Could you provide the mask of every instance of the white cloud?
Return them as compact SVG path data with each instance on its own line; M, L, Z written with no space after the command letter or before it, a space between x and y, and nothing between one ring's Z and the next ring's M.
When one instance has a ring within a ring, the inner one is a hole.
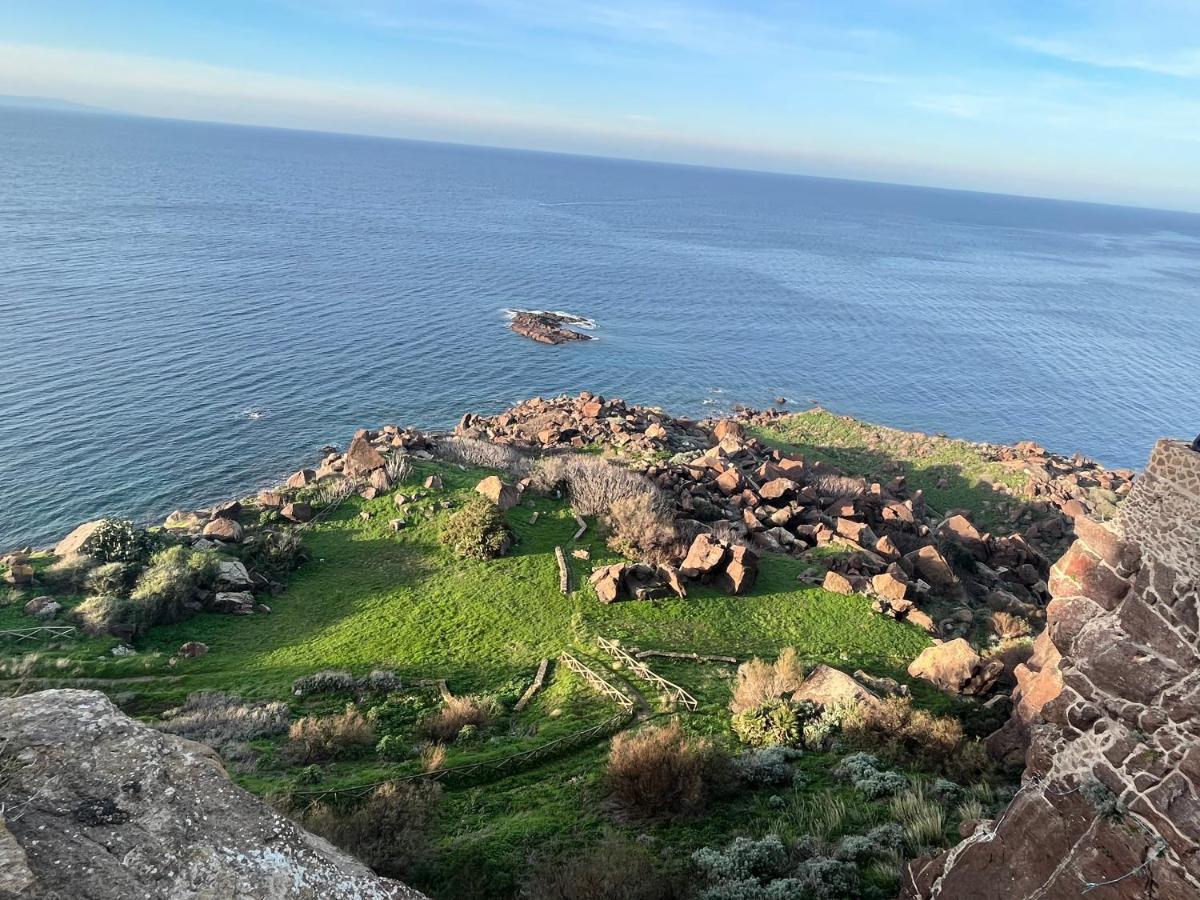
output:
M1154 56L1101 48L1074 41L1025 37L1018 37L1013 40L1016 45L1043 55L1098 68L1135 70L1187 79L1200 78L1200 49L1187 49L1167 52Z

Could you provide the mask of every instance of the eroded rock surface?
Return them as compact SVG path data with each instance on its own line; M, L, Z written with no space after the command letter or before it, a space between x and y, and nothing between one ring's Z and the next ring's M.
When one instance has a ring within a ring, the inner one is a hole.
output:
M1200 897L1200 461L1200 455L1180 442L1163 441L1156 447L1145 477L1138 481L1116 524L1106 527L1079 515L1074 523L1078 540L1051 571L1047 625L1028 664L1018 666L1015 717L989 742L996 752L1010 757L1025 749L1026 772L1020 792L995 821L981 823L966 841L942 855L912 863L903 882L906 900L1010 900L1017 897L1062 900L1081 896L1175 900Z
M53 690L0 701L0 733L4 736L0 798L7 820L0 829L0 895L5 897L89 900L237 898L241 900L420 900L421 894L397 882L374 875L368 868L281 816L230 781L210 748L154 730L125 716L101 692Z

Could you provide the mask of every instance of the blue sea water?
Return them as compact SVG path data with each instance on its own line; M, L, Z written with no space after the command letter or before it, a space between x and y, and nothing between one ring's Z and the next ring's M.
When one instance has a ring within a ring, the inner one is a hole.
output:
M105 513L145 518L267 484L365 425L451 426L464 411L493 411L526 396L588 389L699 416L784 395L889 425L1006 442L1029 437L1065 453L1079 450L1111 465L1140 466L1159 435L1191 436L1200 426L1200 216L993 195L345 136L108 116L0 110L0 547L50 541L79 521ZM503 310L511 306L575 312L598 321L595 342L546 348L508 332Z

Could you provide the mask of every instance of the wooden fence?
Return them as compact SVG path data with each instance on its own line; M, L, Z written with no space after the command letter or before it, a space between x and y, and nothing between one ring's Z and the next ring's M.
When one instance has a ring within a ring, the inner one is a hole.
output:
M35 641L41 638L69 637L75 634L76 630L75 626L67 625L46 625L27 628L4 630L0 631L0 639L10 639L16 641Z
M697 699L681 687L656 674L642 661L632 656L615 642L599 636L596 641L603 650L642 679L657 686L669 699L694 712L699 706Z

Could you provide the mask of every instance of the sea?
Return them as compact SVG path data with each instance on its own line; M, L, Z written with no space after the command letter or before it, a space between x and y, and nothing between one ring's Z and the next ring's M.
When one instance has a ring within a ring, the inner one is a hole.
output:
M526 397L588 390L693 416L717 416L740 404L762 407L783 396L794 410L814 404L886 425L998 442L1032 439L1057 452L1081 452L1110 466L1139 468L1159 436L1193 437L1200 428L1200 215L905 186L318 133L94 114L0 109L0 548L51 543L77 523L104 514L145 520L268 485L364 427L393 423L448 429L467 411L492 413ZM543 347L508 331L507 309L561 310L595 321L592 341Z

